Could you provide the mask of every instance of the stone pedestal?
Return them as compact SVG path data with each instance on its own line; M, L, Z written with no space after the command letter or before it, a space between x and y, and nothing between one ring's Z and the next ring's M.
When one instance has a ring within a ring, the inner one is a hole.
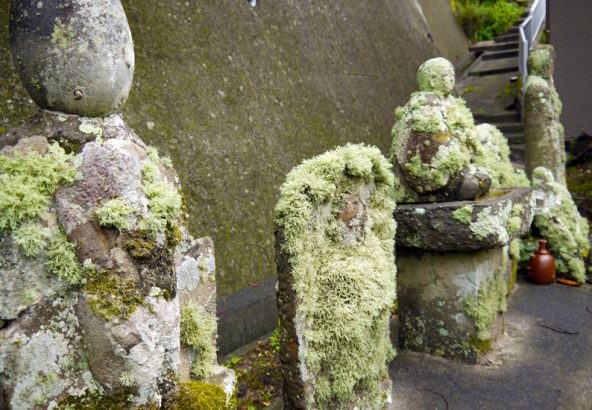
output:
M513 283L513 268L508 255L508 243L526 231L532 222L531 190L527 188L510 188L493 191L487 198L481 200L428 204L400 205L394 214L399 227L396 238L397 247L399 328L399 343L402 348L423 352L475 364L481 355L488 350L492 343L502 332L508 285Z

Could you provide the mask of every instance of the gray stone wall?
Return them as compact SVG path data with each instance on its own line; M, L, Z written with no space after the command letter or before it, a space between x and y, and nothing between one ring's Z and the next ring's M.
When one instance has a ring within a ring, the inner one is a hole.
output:
M456 62L467 40L458 32L446 1L393 0L382 2L364 2L349 0L339 2L283 1L261 0L254 9L244 0L169 1L147 0L142 2L123 0L135 41L136 71L130 99L124 112L126 121L149 143L171 156L181 177L190 212L191 230L196 237L211 236L216 244L219 294L224 295L274 274L272 210L279 194L278 188L288 171L302 160L348 142L367 142L378 146L387 154L395 107L402 104L416 87L415 74L420 63L441 53ZM10 64L7 42L9 0L0 0L0 102L0 132L21 123L35 108L19 85Z
M552 0L550 9L551 25L551 43L555 48L557 56L555 75L555 84L564 104L561 122L565 128L565 139L571 139L581 135L582 129L592 135L592 109L590 103L592 99L592 76L589 71L592 64L592 48L590 44L590 23L592 16L592 3L588 0Z

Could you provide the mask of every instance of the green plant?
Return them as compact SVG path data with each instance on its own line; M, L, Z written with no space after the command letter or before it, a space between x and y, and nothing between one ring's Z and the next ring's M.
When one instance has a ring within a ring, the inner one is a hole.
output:
M459 24L471 40L476 41L491 40L500 35L512 27L519 18L523 11L523 7L515 1L507 0L451 0L451 6L457 17Z

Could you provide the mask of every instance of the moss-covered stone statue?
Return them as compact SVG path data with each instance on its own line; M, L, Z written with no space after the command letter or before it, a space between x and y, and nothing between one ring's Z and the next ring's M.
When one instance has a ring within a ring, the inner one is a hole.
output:
M558 274L571 278L581 283L586 281L586 270L584 260L590 249L588 221L580 215L570 193L564 185L556 181L551 171L543 167L539 167L534 170L532 183L537 200L537 207L535 211L534 224L543 238L547 239L550 250L555 258L555 263Z
M560 122L560 117L562 109L562 104L554 85L553 77L555 54L553 46L549 45L538 45L530 54L528 60L528 68L529 74L526 86L524 114L525 120L525 168L528 175L532 179L534 171L537 167L542 166L550 170L557 182L565 185L565 164L566 158L564 140L564 129Z
M393 140L391 154L395 174L401 183L396 196L397 201L406 202L434 202L460 200L472 200L488 192L491 186L514 186L527 184L526 179L514 170L510 163L508 156L507 141L494 126L476 126L472 115L463 100L452 95L455 83L455 73L452 64L444 58L434 58L421 65L418 72L419 91L412 94L410 101L403 107L399 107L396 111L397 120L392 131Z
M389 336L390 309L395 299L396 271L393 252L395 231L393 189L393 178L390 165L377 148L360 145L347 145L306 161L291 171L281 189L280 199L275 210L276 232L276 257L278 268L278 304L281 326L281 357L284 386L285 409L382 409L392 404L391 389L387 365L394 355Z
M155 149L146 146L114 111L127 98L134 62L131 36L123 9L117 0L66 0L59 2L36 2L14 1L11 18L11 43L21 80L41 107L58 111L42 110L24 125L0 136L0 333L0 409L85 408L154 408L177 405L206 387L227 403L226 385L232 391L232 374L219 386L186 383L180 389L177 381L211 376L215 371L215 284L213 274L213 246L208 239L193 240L185 230L186 218L178 178L169 159L160 156ZM102 115L94 119L77 114Z

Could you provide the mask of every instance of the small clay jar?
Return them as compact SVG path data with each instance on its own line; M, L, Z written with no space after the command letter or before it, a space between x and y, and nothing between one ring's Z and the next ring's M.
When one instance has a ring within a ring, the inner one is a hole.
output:
M556 274L554 259L553 257L547 249L547 240L539 240L539 247L535 253L531 257L528 264L528 279L533 283L543 285L550 284L555 282Z

